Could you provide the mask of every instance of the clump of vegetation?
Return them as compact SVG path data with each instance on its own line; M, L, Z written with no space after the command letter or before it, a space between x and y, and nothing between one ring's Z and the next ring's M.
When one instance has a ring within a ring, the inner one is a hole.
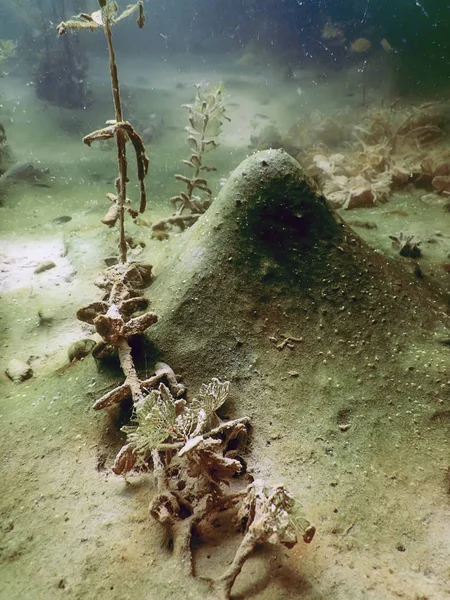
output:
M217 139L221 132L224 119L230 120L226 115L226 110L223 104L222 86L220 84L213 87L200 84L195 84L196 91L194 103L182 105L188 112L189 126L185 128L188 133L187 141L191 151L190 158L182 161L194 172L189 176L175 173L175 178L185 184L187 191L182 191L170 199L176 210L172 216L161 220L154 224L152 228L155 237L165 237L160 233L166 231L170 225L178 225L182 230L193 223L208 209L212 202L212 192L205 177L205 173L215 171L216 167L204 164L205 153L218 147ZM183 214L188 210L189 214Z
M300 163L317 182L328 201L335 206L347 209L372 206L388 201L393 192L412 185L419 189L427 189L442 196L450 194L450 154L448 147L450 116L448 106L441 103L430 102L416 107L399 107L394 104L388 109L384 108L368 111L360 125L348 124L346 135L342 123L333 118L321 116L322 126L313 128L309 142L314 144L296 156ZM295 135L291 135L289 141L290 150L296 155L295 145L304 140L308 146L308 134L294 142Z
M1 39L0 42L0 65L8 59L15 56L17 47L17 42L10 40Z
M209 384L203 384L195 397L190 402L183 397L184 391L168 365L159 364L160 377L169 375L169 386L161 383L134 406L133 423L121 429L127 434L127 441L117 456L113 469L115 473L125 475L131 471L153 468L157 486L157 493L150 503L150 514L166 528L173 550L173 555L187 578L195 575L191 547L192 535L226 511L233 516L236 527L244 535L231 564L219 578L212 581L213 597L219 600L229 600L232 587L245 562L258 545L267 543L291 548L297 543L299 534L307 544L313 539L315 529L305 518L299 504L283 485L270 486L261 480L254 480L246 474L246 464L241 454L247 438L250 419L246 417L222 421L217 413L227 399L230 384L214 378Z
M113 0L99 0L100 9L90 14L83 13L66 21L61 22L57 27L60 37L70 31L85 29L92 30L102 28L106 36L108 47L111 84L115 114L115 119L106 121L106 127L95 131L82 139L89 146L95 141L115 138L117 149L119 174L115 182L116 194L108 194L112 206L103 220L110 228L119 222L120 236L120 261L126 264L127 256L127 247L124 220L126 211L134 218L140 213L144 213L146 206L146 194L144 180L147 174L149 163L142 138L135 130L129 122L124 120L120 92L118 73L112 37L112 25L137 12L137 23L140 29L144 26L145 20L143 5L143 1L139 0L119 14L118 4ZM126 195L126 187L128 182L127 167L126 144L128 140L132 143L135 152L137 163L137 174L140 186L140 204L138 210L134 209Z

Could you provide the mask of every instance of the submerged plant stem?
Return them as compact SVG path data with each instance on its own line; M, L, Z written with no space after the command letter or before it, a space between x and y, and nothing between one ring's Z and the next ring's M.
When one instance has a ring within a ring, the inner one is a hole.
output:
M138 376L136 370L131 353L131 348L127 340L123 338L118 346L118 353L121 366L126 378L125 384L129 385L134 405L143 401L144 397L140 385L140 381Z
M125 228L124 224L127 174L126 141L126 133L119 127L116 133L116 141L118 157L119 176L116 182L116 186L118 199L117 201L119 208L120 248L120 261L126 264L127 256L127 248L125 238ZM109 23L106 23L104 28L108 46L111 83L112 92L115 111L115 121L120 124L123 120L119 81L111 30Z

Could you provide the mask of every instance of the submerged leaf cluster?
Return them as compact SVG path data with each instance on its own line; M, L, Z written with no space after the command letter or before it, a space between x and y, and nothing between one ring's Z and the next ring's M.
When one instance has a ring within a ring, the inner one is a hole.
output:
M181 215L187 207L193 214L201 214L208 208L212 201L212 192L208 185L207 180L202 176L202 172L215 171L215 167L208 166L203 164L205 153L218 147L217 138L221 132L224 119L230 120L225 114L226 110L223 105L222 88L220 84L214 87L195 84L196 92L194 104L182 105L188 112L189 126L185 128L189 135L187 140L192 152L189 159L182 162L194 170L193 177L188 177L176 173L175 178L185 183L187 190L172 198L172 202L177 209L177 215ZM198 194L203 192L203 198Z
M222 89L221 83L214 87L195 84L196 92L194 104L186 104L182 106L189 112L188 120L190 125L185 129L189 133L188 142L191 147L197 154L201 154L209 150L214 149L218 145L215 139L221 132L223 123L223 119L230 120L226 115L226 110L223 104Z
M12 40L0 39L0 64L9 58L13 57L15 55L17 47L17 42Z
M176 400L167 386L161 383L158 389L151 391L145 398L143 402L135 407L134 420L137 424L122 427L122 431L127 434L127 442L132 449L134 455L146 460L153 449L158 448L162 444L174 444L174 448L181 448L190 440L198 436L207 434L211 426L215 426L218 419L216 412L223 404L228 396L229 382L221 382L215 378L207 385L203 384L196 398L188 405L185 400Z
M141 29L144 25L145 19L143 5L143 0L139 0L134 4L128 6L123 12L119 14L119 8L118 3L114 0L99 0L100 10L90 13L81 13L66 21L61 22L57 27L57 31L60 36L72 30L88 29L93 30L100 27L110 27L114 24L130 16L136 12L138 13L137 24Z

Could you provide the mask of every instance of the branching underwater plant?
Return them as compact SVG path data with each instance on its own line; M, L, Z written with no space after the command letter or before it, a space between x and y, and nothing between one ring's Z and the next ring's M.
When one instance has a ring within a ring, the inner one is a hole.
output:
M188 133L187 141L190 147L191 155L189 159L182 161L194 171L191 177L180 174L175 174L175 178L186 185L186 191L182 191L170 199L176 210L172 216L159 221L151 227L157 238L159 232L165 232L170 225L177 225L183 230L188 226L192 224L208 209L212 202L212 192L208 185L207 179L201 174L208 172L215 171L217 167L204 165L204 154L218 147L217 138L220 135L224 119L231 121L225 114L226 110L223 105L222 86L219 84L214 87L195 84L196 91L194 103L182 105L188 112L189 126L185 128ZM189 210L190 214L183 214L185 210Z
M114 203L102 221L112 228L119 220L120 238L120 261L126 264L127 256L127 247L124 222L125 210L134 218L140 213L144 213L146 206L146 193L144 180L148 171L149 162L142 139L129 122L123 119L123 115L117 66L116 62L111 29L113 25L134 13L138 13L137 23L140 29L144 26L145 20L143 4L143 0L138 0L135 4L128 6L120 15L117 3L113 0L99 0L100 10L89 14L83 13L66 21L61 22L57 27L58 34L61 36L72 30L88 29L92 31L98 28L103 28L106 37L108 46L111 84L115 113L115 119L106 121L106 127L95 131L83 138L83 142L90 146L92 142L99 140L107 140L115 137L117 149L119 174L115 182L116 194L108 194L108 198ZM126 185L129 180L127 174L127 167L126 144L128 140L132 143L136 155L137 165L137 174L140 186L140 205L138 211L131 207L126 195Z
M157 493L150 503L150 514L165 527L172 543L174 557L186 577L193 577L195 573L191 548L192 535L207 521L211 522L225 511L233 512L235 524L244 534L233 560L222 576L210 582L214 600L228 600L234 583L246 560L258 545L267 543L291 548L297 543L299 534L307 544L314 538L315 528L305 518L299 504L283 485L269 486L261 480L252 480L245 472L245 462L241 455L251 421L248 417L222 421L216 413L227 399L230 384L214 378L208 385L203 384L195 398L188 402L184 397L177 378L168 366L160 362L158 371L168 377L169 387L162 383L134 405L133 424L121 428L127 436L127 441L116 457L113 470L117 474L127 475L130 471L152 468L157 484Z

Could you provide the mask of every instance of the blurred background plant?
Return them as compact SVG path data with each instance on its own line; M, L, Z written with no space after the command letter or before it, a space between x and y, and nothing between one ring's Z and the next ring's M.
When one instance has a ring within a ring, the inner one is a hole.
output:
M91 101L86 79L88 64L86 53L77 36L72 36L60 43L54 33L52 24L59 22L67 12L78 12L84 10L86 3L82 0L38 0L31 2L24 0L6 0L0 8L0 19L8 24L12 31L17 32L17 55L20 63L24 63L27 67L34 86L37 97L64 108L83 108Z
M0 39L0 67L10 58L15 56L17 47L17 42L12 40Z

